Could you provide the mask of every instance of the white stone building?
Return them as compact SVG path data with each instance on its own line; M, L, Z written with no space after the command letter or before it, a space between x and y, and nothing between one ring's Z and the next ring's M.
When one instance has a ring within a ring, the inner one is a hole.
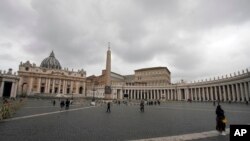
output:
M0 97L13 98L15 98L17 94L17 86L18 88L19 77L15 74L17 73L12 73L12 69L9 69L8 72L4 71L0 71Z

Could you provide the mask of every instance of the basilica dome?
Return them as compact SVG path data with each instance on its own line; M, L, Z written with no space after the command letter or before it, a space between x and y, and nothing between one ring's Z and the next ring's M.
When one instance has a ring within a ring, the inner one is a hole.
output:
M61 66L59 62L55 57L54 52L52 51L49 57L45 58L41 63L40 67L51 69L61 69Z

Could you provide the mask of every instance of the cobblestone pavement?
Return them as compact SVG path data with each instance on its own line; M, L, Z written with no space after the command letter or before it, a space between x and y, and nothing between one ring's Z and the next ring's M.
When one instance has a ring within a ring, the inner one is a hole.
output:
M215 107L210 103L196 103L174 102L165 103L158 106L145 106L145 112L141 113L139 110L139 105L134 105L134 104L127 106L122 104L118 105L113 104L111 107L111 113L106 113L106 105L99 106L88 108L80 108L83 107L88 107L90 103L78 103L70 107L70 109L77 109L73 111L57 112L55 111L60 111L59 105L53 106L50 100L28 100L24 107L19 110L15 115L15 117L19 117L52 112L56 112L56 113L21 119L10 121L6 121L0 122L0 140L9 141L15 140L32 141L36 140L47 141L56 140L65 141L80 140L78 141L95 140L107 141L118 140L132 140L172 136L210 131L215 129ZM222 108L225 110L228 121L228 124L246 124L250 123L250 106L239 104L222 104ZM205 141L209 140L216 141L225 141L229 140L228 134L227 136L219 136L196 140L197 141Z

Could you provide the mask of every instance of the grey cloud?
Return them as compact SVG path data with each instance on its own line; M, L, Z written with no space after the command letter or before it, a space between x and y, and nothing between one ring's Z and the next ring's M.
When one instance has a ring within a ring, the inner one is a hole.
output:
M93 0L89 1L74 0L76 1L54 0L46 0L40 1L36 0L26 1L10 1L5 0L0 2L0 29L4 34L0 35L0 43L4 43L8 42L8 44L0 44L0 48L10 46L13 48L21 48L25 54L39 64L53 50L60 61L63 67L82 68L86 69L89 74L99 73L102 70L96 70L105 67L105 56L107 48L107 42L111 42L112 54L118 57L113 64L118 60L122 63L129 65L129 67L124 67L123 72L131 72L134 70L127 70L137 66L149 66L152 60L157 60L160 65L171 65L166 67L172 68L173 76L177 79L183 78L188 79L209 76L217 72L229 71L228 68L236 69L227 64L227 70L216 66L227 62L229 57L235 57L231 61L244 64L236 67L249 66L250 64L246 61L240 61L247 58L249 53L249 41L240 41L240 38L236 39L238 44L243 47L237 51L225 54L223 58L219 58L218 55L212 56L207 53L210 43L204 42L204 37L210 35L209 31L220 29L230 25L238 26L241 30L243 24L249 22L250 16L249 1L243 0L224 0L196 1L190 0L186 1L172 0L140 0L136 1L130 0L126 1L122 0L113 1L109 0L97 1ZM12 60L12 64L15 61L7 56L12 56L10 52L6 52L0 54L2 59L7 60ZM114 66L113 68L121 69L120 67ZM243 28L250 28L248 25ZM243 35L245 40L247 35ZM20 62L25 60L20 60L16 64ZM224 39L223 35L220 39Z

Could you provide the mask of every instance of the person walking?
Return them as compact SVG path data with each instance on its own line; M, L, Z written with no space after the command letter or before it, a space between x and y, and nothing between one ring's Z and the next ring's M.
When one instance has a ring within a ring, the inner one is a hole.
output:
M56 102L57 101L53 100L53 106L55 106Z
M216 130L220 132L222 136L223 135L226 135L225 130L226 124L226 120L225 116L224 111L221 107L221 105L218 105L216 109Z
M68 110L69 109L70 101L68 98L66 101L66 102L65 106L66 105L65 109Z
M109 101L107 104L107 111L106 112L110 113L111 112L110 107L111 107L111 103Z
M61 100L60 104L61 110L63 108L65 104L64 101L65 100Z
M141 101L140 106L140 111L143 112L144 112L144 101Z

